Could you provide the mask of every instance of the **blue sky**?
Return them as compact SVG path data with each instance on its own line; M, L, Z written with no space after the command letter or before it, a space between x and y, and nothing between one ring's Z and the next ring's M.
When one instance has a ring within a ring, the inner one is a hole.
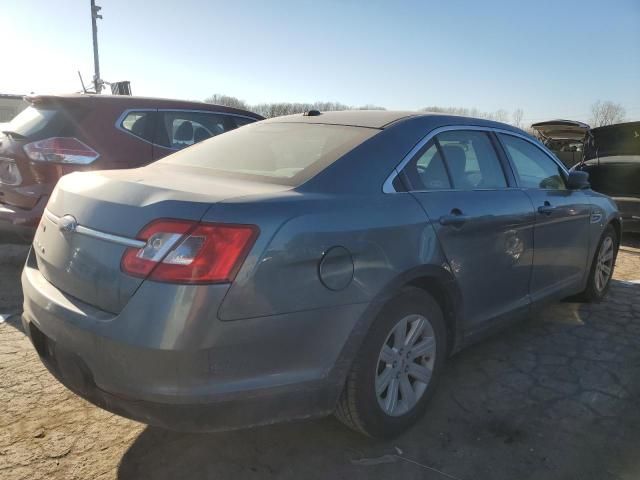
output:
M599 99L623 103L629 119L640 119L640 0L436 1L312 1L118 0L99 0L105 20L98 21L102 77L111 81L130 79L135 94L193 99L202 99L215 92L233 95L252 103L276 101L338 101L352 105L377 104L392 109L415 109L430 105L472 107L485 111L523 109L525 122L561 117L588 120L591 103ZM78 90L77 69L89 80L93 73L89 0L0 0L0 42L3 52L0 93L61 92Z

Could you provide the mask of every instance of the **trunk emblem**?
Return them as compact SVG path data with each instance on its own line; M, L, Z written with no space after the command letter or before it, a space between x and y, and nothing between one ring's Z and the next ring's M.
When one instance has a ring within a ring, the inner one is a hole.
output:
M58 226L60 231L66 233L71 233L76 231L78 226L77 220L71 215L65 215L58 220Z

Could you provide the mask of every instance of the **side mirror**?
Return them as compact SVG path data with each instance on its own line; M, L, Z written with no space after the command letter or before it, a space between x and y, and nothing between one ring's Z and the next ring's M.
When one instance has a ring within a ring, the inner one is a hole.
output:
M573 190L577 190L586 189L590 187L589 177L589 173L584 171L576 170L571 170L568 177L567 182L567 188Z

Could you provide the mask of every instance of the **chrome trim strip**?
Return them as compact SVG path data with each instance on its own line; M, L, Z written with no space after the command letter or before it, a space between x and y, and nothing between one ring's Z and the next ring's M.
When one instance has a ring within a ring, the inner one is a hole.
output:
M76 233L101 240L133 248L141 248L145 246L146 242L139 240L112 234L93 229L79 225L78 225L74 233ZM49 211L50 210L45 209L44 214L51 222L57 225L60 218Z
M384 182L382 187L383 193L409 193L407 192L397 192L393 186L393 182L400 173L416 154L435 136L440 133L447 131L466 131L470 130L477 131L484 131L511 135L525 140L539 148L557 164L562 168L563 172L568 175L566 167L560 162L556 158L542 143L528 136L509 130L486 126L460 125L453 125L451 126L439 127L431 131L419 141L393 170Z

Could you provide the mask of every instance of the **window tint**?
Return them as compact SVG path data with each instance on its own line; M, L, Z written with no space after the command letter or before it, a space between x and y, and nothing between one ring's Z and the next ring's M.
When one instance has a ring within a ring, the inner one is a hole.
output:
M153 137L151 128L149 128L153 112L149 111L135 111L127 114L127 115L123 120L121 126L126 130L141 138L145 139L149 141L153 141Z
M217 175L254 179L287 185L299 185L321 171L348 152L376 134L378 130L365 128L318 124L290 123L270 123L256 122L181 152L168 156L159 162L164 163L186 165L209 169Z
M236 128L236 124L228 116L217 114L211 114L200 112L178 111L160 111L160 118L154 143L163 146L174 149L181 149L225 132Z
M418 154L415 159L410 162L405 171L414 190L433 190L450 189L451 185L449 179L443 160L434 141L432 139L425 147L422 153Z
M512 162L519 180L520 187L529 188L536 188L562 190L566 189L563 171L561 167L550 158L540 149L531 143L515 136L499 134L501 140Z
M478 131L461 130L444 132L436 136L443 154L455 189L465 190L506 188L507 184L502 167L487 132Z

